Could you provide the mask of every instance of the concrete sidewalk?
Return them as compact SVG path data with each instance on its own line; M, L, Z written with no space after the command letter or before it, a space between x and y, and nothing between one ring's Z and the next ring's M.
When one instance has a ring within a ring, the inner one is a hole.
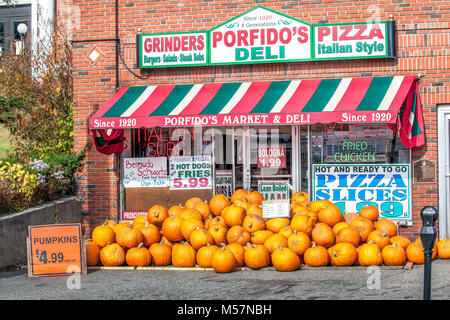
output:
M20 270L0 273L0 299L5 300L45 300L49 299L64 300L137 300L141 299L156 300L246 300L363 300L421 300L423 296L423 265L414 265L410 271L399 267L338 267L302 268L293 272L278 272L272 267L257 270L245 269L226 274L219 274L213 271L200 269L174 270L170 268L158 270L135 270L124 267L112 270L104 270L89 268L87 275L67 277L68 276L29 278L26 271ZM447 300L450 296L450 260L436 260L432 263L432 299Z

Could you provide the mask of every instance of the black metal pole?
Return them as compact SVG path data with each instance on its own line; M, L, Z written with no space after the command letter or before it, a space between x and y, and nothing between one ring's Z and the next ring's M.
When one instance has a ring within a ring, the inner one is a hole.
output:
M426 300L430 300L431 298L431 268L432 254L432 250L430 249L424 249L425 260L424 263L424 282L423 299Z

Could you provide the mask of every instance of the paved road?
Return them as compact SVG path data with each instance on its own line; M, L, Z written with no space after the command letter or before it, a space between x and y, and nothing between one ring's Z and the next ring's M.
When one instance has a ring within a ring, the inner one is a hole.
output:
M388 300L405 299L409 300L422 299L423 289L423 266L414 265L411 271L395 267L368 268L364 267L335 267L307 268L285 273L270 269L237 271L227 274L218 274L213 271L135 270L88 270L88 274L79 278L53 277L29 278L24 270L0 273L0 300L36 300L40 299L73 300L137 300L141 299L158 300L180 300L184 299L203 300L246 300L296 300L301 299L336 300L371 300L375 299ZM450 299L450 260L434 260L432 268L432 299Z

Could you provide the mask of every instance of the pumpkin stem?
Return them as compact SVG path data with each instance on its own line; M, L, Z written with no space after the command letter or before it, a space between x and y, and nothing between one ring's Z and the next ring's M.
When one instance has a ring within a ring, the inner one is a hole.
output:
M144 243L141 242L138 246L139 249L143 247Z

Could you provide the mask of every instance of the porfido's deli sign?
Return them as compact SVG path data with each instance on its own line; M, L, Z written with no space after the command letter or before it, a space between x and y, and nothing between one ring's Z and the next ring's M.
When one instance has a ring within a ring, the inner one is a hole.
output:
M313 181L312 200L329 200L339 207L342 212L359 212L366 205L372 205L377 206L381 218L388 218L398 220L408 220L412 219L411 212L411 189L410 164L375 164L353 165L334 165L319 164L313 166Z
M208 31L155 34L139 34L137 38L137 59L139 68L150 68L210 65L264 63L322 60L337 59L355 59L395 57L394 36L394 22L370 22L343 24L318 25L314 26L296 19L266 8L259 6Z

